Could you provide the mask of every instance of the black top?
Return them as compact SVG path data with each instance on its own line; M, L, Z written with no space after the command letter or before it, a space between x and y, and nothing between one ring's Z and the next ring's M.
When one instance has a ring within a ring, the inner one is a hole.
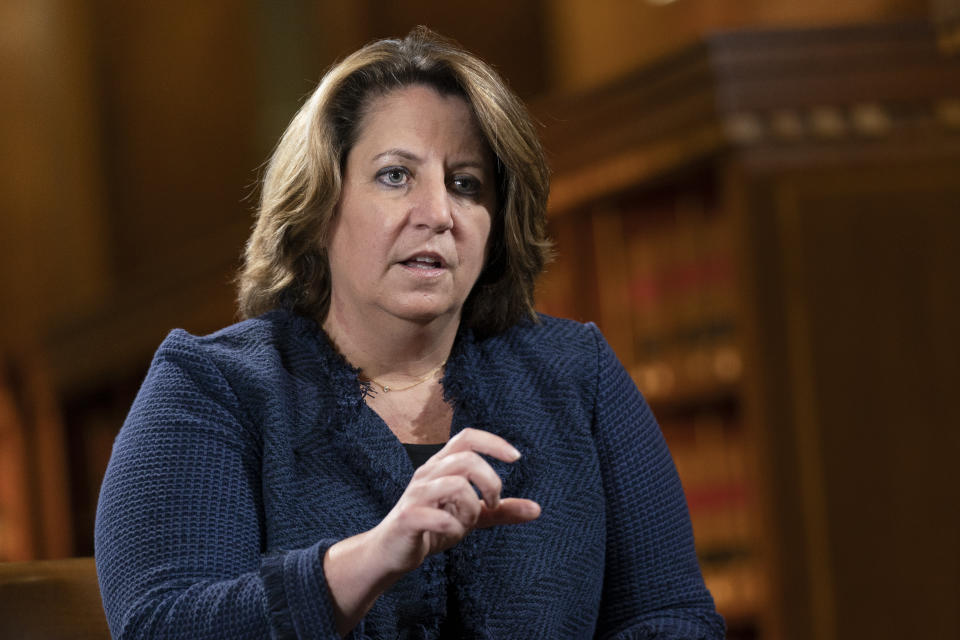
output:
M421 444L403 443L414 467L416 469L423 465L428 459L442 449L445 443L433 444Z

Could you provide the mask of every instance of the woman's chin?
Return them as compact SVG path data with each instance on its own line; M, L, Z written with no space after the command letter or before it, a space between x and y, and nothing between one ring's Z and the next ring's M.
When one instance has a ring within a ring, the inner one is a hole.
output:
M437 322L453 321L458 323L462 305L443 304L437 301L422 300L399 305L391 310L391 314L402 320L422 325L427 325Z

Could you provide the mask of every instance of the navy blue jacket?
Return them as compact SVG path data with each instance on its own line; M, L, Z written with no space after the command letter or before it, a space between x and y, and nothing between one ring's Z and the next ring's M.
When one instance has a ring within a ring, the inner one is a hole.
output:
M374 527L398 500L414 471L409 458L387 425L366 405L356 372L334 349L314 321L278 310L201 338L176 329L162 344L116 442L101 492L96 525L96 559L107 618L115 638L337 638L322 566L323 554L333 542ZM595 326L544 317L482 341L466 330L458 335L441 384L454 409L452 435L469 426L500 434L524 454L516 464L491 462L503 480L503 495L531 498L542 506L542 517L530 523L474 531L450 551L432 556L380 597L351 638L437 638L449 611L467 638L723 638L723 623L700 576L683 494L668 450L649 408Z

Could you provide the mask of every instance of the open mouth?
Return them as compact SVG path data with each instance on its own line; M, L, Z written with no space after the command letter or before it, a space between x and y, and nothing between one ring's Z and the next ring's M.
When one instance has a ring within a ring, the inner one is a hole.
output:
M420 269L439 269L444 267L443 260L436 256L428 255L419 255L402 262L403 265L408 267Z

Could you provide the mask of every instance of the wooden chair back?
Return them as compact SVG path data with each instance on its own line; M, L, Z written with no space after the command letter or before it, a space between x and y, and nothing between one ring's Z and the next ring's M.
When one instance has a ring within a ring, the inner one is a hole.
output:
M0 637L18 640L111 640L103 609L93 558L69 558L71 559L10 563L0 563Z

